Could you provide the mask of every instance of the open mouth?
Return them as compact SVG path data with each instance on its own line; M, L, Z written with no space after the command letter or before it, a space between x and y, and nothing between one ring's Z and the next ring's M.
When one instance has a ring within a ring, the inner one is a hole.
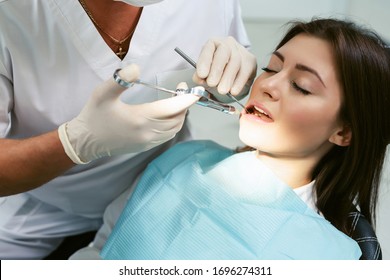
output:
M272 118L263 110L262 109L252 105L246 108L247 113L254 115L264 120L271 121L272 121Z

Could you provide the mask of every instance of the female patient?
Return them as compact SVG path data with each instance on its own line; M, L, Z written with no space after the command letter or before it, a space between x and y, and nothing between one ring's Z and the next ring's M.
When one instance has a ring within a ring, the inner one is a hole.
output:
M154 161L145 172L102 251L101 257L110 259L358 259L361 253L359 247L348 235L348 213L357 208L374 224L378 185L386 148L389 141L389 124L390 62L383 43L375 34L348 22L330 19L319 19L306 23L295 23L277 46L264 70L254 82L246 108L240 118L240 139L252 149L236 153L209 141L196 141L179 144Z

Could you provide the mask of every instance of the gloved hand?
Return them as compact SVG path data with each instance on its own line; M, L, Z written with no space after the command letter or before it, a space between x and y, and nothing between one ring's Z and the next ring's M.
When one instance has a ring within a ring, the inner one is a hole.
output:
M197 62L197 68L193 78L195 83L211 87L217 87L218 93L225 94L229 92L233 95L246 95L256 75L257 67L256 57L252 54L240 44L232 37L227 37L225 38L220 38L210 39L203 47Z
M191 94L180 95L162 100L138 105L131 105L123 103L120 99L120 95L126 88L117 84L113 79L109 79L95 89L86 105L77 117L59 127L59 137L67 155L77 164L83 164L101 157L128 153L145 151L172 139L181 128L185 119L187 109L200 98ZM121 70L118 75L124 80L131 82L138 78L138 66L132 64Z

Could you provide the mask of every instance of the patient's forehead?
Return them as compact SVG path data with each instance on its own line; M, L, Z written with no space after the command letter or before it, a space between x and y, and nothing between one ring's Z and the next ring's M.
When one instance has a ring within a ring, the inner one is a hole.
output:
M284 58L284 64L290 64L294 65L299 64L305 65L316 70L324 80L330 79L333 83L335 77L336 69L334 54L331 44L323 39L305 34L298 34L277 50Z

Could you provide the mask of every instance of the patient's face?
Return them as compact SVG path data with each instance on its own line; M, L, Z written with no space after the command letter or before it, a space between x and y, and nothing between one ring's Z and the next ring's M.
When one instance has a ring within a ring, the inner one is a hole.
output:
M273 54L264 72L255 80L246 107L250 113L243 113L240 119L240 138L244 143L261 151L275 156L294 157L313 157L317 159L327 152L333 144L328 139L340 128L339 113L342 101L342 93L336 76L334 62L330 45L325 41L301 33L292 39Z

